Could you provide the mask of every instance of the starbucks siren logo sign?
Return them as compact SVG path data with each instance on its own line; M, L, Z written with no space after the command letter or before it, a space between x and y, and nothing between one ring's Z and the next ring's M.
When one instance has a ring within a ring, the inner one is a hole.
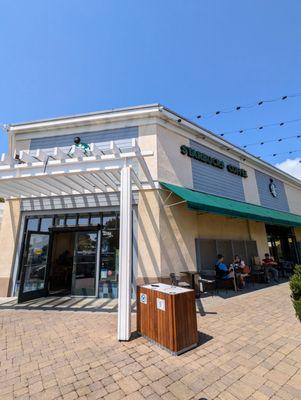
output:
M276 198L278 197L278 190L276 185L273 181L273 179L270 179L269 189L272 196Z

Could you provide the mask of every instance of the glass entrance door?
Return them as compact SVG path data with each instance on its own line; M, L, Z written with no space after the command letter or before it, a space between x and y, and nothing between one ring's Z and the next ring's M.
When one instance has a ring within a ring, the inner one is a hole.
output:
M46 282L48 261L49 245L49 233L40 233L28 231L23 262L20 286L18 301L20 302L44 296L47 294L47 287Z
M291 228L281 227L283 226L266 225L267 236L268 240L268 244L270 253L274 258L278 262L282 260L294 262L298 262L297 252L297 248L296 239L293 233Z
M76 233L75 239L74 260L72 278L72 287L71 294L78 296L96 296L96 278L97 256L98 231L84 231Z

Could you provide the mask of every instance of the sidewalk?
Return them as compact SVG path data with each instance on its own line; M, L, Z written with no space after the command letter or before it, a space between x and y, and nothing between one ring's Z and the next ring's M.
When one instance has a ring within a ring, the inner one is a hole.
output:
M167 352L149 343L142 337L127 343L116 342L116 313L49 309L19 309L13 305L3 306L8 299L0 301L0 400L11 399L112 399L157 399L170 400L174 399L263 400L286 400L301 399L301 325L295 317L289 296L288 284L282 284L227 299L212 297L201 300L202 316L198 313L198 326L200 333L200 345L195 349L178 357L173 357ZM135 328L135 313L132 320Z

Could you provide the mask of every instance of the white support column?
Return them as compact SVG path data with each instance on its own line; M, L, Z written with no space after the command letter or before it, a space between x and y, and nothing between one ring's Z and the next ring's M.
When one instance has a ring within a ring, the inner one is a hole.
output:
M120 235L119 258L118 309L118 340L126 341L130 339L131 331L131 281L132 259L132 197L131 174L131 167L125 166L121 169L120 190Z

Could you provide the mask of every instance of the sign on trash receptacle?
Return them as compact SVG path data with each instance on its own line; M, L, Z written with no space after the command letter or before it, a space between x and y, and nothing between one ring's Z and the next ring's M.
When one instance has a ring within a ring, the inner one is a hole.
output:
M147 295L145 293L141 293L140 296L140 303L145 304L147 304Z
M165 300L163 299L158 298L156 299L157 301L157 309L164 311L165 311Z

